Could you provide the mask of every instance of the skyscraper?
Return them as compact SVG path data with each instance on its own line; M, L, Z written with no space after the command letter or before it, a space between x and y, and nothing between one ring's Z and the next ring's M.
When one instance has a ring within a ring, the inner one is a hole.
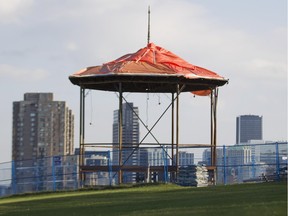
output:
M45 188L44 181L45 181L45 177L49 169L33 169L33 167L52 167L52 161L45 158L55 156L63 156L73 154L74 148L74 117L71 110L66 105L65 101L53 101L53 93L24 93L24 101L13 102L13 122L12 145L12 159L15 163L13 180L17 179L15 184L22 185L22 191L32 190L35 190L36 184L32 184L36 181L41 182L41 187L37 183L37 187ZM61 159L57 161L59 163Z
M242 116L238 116L236 120L236 144L245 143L246 143L250 140L262 140L262 116L252 115L240 115Z
M138 107L134 107L132 103L124 103L122 107L123 118L122 141L123 150L122 151L122 160L121 164L130 165L139 165L139 159L140 151L132 151L139 143L139 120L137 116L139 112ZM119 110L114 110L113 131L113 164L118 166L119 162L119 125L118 121L119 115ZM136 177L136 173L123 173L123 183L131 182L135 182Z

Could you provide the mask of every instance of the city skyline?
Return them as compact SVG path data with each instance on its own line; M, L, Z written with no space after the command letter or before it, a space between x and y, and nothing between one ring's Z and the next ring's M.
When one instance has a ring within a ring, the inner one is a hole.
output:
M265 140L287 140L287 1L281 0L274 2L262 0L260 8L258 1L229 2L222 0L216 2L195 0L191 1L146 1L136 2L131 0L119 1L80 1L58 2L29 0L24 2L14 0L0 1L0 32L2 36L0 56L0 80L2 105L1 110L0 136L2 140L0 147L0 161L10 161L12 156L6 153L11 152L12 140L12 102L17 100L26 92L53 92L57 100L66 102L75 114L75 146L78 146L79 110L79 88L70 83L67 77L82 68L111 61L127 53L134 52L145 45L147 33L147 6L151 5L151 42L175 53L190 63L210 69L229 79L229 84L222 87L219 92L218 109L218 127L217 140L218 145L235 144L235 117L244 114L255 114L266 117L263 132ZM180 95L180 143L210 143L210 126L209 97L195 97L189 93ZM110 140L112 116L113 110L117 109L117 94L110 92L90 91L86 97L86 142L106 142ZM133 94L125 93L126 100L133 101L142 111L141 116L149 125L153 125L170 100L166 94ZM169 142L169 117L165 117L158 127L153 130L160 142ZM141 132L146 129L141 126ZM102 113L108 113L107 117Z
M73 138L73 126L74 120L72 112L66 105L65 101L53 101L53 93L24 93L24 101L17 101L13 103L13 151L13 156L11 182L11 190L15 193L22 193L28 191L55 190L65 188L75 188L77 180L75 169L77 162L77 157L74 157ZM217 148L217 165L229 165L223 176L222 171L216 174L220 176L220 182L233 183L237 182L240 183L258 178L261 174L273 176L276 171L284 168L279 166L287 165L287 143L271 143L263 141L259 142L249 139L231 146L224 146ZM139 142L139 109L131 103L123 103L123 144L126 148L131 147L135 148ZM165 167L171 165L165 153L164 149L158 148L151 149L146 148L135 151L125 165L130 166L141 166L145 167L154 166L161 166ZM136 172L123 172L123 183L132 183L150 181L163 181L168 179L167 173L159 172L152 172L147 174L134 171ZM85 165L90 166L109 166L110 151L88 151L85 155ZM111 180L111 169L107 173L94 171L96 172L86 175L85 184L96 185L108 185L112 182L117 183L117 179ZM257 121L256 128L260 127L262 130L262 116L245 115L237 117L237 122L241 127L241 124L249 128L255 128L255 120ZM179 151L179 165L183 167L194 165L194 153L183 151ZM114 153L118 153L114 145L118 143L118 126L119 110L113 111L113 161L114 159ZM199 165L208 164L211 156L210 149L206 149L203 153L202 160ZM123 161L126 161L127 157L131 153L124 148L123 154ZM255 164L262 165L259 168L255 169ZM275 157L277 166L274 167L270 165L275 163ZM277 178L281 178L279 172ZM56 175L58 180L55 181Z
M238 131L237 129L241 121L242 124L242 129L244 129L244 134L241 135L244 137L249 136L255 136L255 130L250 131L250 129L257 129L256 134L258 138L254 137L246 140L241 143L261 144L263 142L271 141L275 142L280 140L263 140L262 137L263 136L262 131L263 126L262 121L263 116L248 114L250 115L240 115L236 117L236 141L233 145L236 144L241 144L237 142L238 138L237 137L241 136L240 130ZM138 117L140 113L139 108L134 106L133 102L127 102L123 104L123 141L125 146L128 143L135 143L133 144L139 143L139 139L141 131L139 131L139 121ZM112 139L112 143L118 144L118 119L119 109L113 111L113 126L111 131L112 135L110 138ZM39 93L29 93L25 92L24 96L24 101L29 99L25 99L26 98L31 98L37 100L38 95L47 95L48 100L53 100L54 95L51 93L37 92ZM137 122L137 128L134 123L128 122L133 118L133 122ZM79 132L73 130L73 134ZM73 109L68 112L73 113ZM65 101L61 102L61 103L65 104ZM76 147L71 152L78 148ZM62 155L62 153L58 153L60 154L55 155ZM135 135L131 136L133 132ZM138 130L137 134L135 130ZM134 111L131 110L132 107ZM258 128L260 130L258 133ZM41 98L45 98L44 96ZM137 115L133 113L137 113ZM115 147L116 149L119 147ZM114 163L115 165L115 158ZM38 100L44 100L40 99Z

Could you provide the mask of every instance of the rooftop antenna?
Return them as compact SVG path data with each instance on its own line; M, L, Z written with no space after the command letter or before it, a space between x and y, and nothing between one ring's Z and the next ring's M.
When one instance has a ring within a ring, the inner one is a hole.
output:
M150 6L148 6L148 31L147 40L147 44L151 43L150 42Z

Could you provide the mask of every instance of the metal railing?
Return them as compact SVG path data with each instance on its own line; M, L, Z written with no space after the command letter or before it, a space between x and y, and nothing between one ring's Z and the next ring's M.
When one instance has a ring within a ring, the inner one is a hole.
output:
M91 150L84 157L84 166L79 167L79 155L61 156L57 156L41 158L36 158L23 161L13 161L0 163L0 197L15 194L33 192L67 190L73 190L83 187L91 187L118 184L118 177L119 169L122 169L122 175L123 183L160 182L173 182L177 183L177 179L174 174L177 169L171 162L171 150L167 146L164 148L158 148L144 147L134 151L131 158L127 158L131 150L127 149L122 151L123 164L119 166L117 156L119 152L110 150L96 151ZM250 182L277 181L287 177L287 142L279 143L251 144L217 147L217 156L216 160L217 167L216 184L230 184ZM182 167L194 165L208 166L211 162L211 157L210 148L205 147L201 148L180 148L178 152L183 152L179 160L179 166ZM84 175L84 179L80 178L80 174Z

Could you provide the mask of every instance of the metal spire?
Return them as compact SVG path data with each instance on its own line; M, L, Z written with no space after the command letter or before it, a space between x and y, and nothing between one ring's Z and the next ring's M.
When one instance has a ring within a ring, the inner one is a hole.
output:
M148 6L148 29L147 42L147 46L150 42L150 6Z

